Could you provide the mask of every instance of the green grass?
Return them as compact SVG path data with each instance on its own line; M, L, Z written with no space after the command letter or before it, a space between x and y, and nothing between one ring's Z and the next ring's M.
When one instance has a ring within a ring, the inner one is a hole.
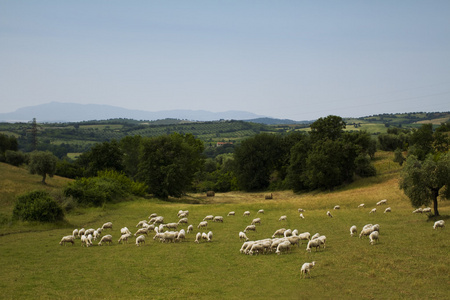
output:
M287 191L273 193L274 200L264 200L263 193L219 193L213 198L206 198L204 194L190 195L202 204L185 204L165 202L154 199L139 199L98 208L77 209L67 216L67 224L53 225L25 224L12 224L3 227L0 239L0 289L3 298L92 298L219 299L258 298L305 299L309 298L330 299L448 299L450 272L449 246L450 233L447 227L442 230L432 230L433 222L424 215L413 215L409 201L398 188L397 181L398 170L387 167L390 155L381 153L376 163L381 168L376 178L360 180L344 188L328 193L312 193L297 195ZM163 244L153 240L151 234L143 247L135 247L134 238L127 244L117 245L120 228L126 226L134 233L137 223L155 212L165 217L166 222L176 222L179 209L189 210L189 223L195 226L208 214L224 216L224 223L209 223L207 231L214 231L213 242L194 243L195 234L190 234L184 243ZM283 227L327 235L327 247L317 252L307 253L305 243L288 254L250 256L238 253L241 246L238 235L253 219L259 209L264 209L266 214L260 215L262 223L255 232L248 233L249 239L269 238L275 230ZM58 244L62 236L70 234L74 228L96 228L110 220L114 225L112 246L81 247L78 239L75 246L62 246ZM367 238L350 237L349 231L350 225L356 225L359 231L366 223L380 224L380 243L371 246ZM301 264L314 260L318 263L312 271L312 278L300 279ZM378 200L387 198L393 213L383 214L384 206L375 214L368 214ZM448 201L439 203L441 216L449 223L450 205ZM299 207L306 209L304 221L297 216ZM246 209L251 211L250 218L241 216ZM236 217L226 217L230 210L236 211ZM287 222L277 221L281 215L287 215ZM342 207L339 211L331 210L337 203ZM333 219L326 216L326 210L332 211ZM361 203L367 204L363 210L356 207ZM22 232L17 233L17 225Z

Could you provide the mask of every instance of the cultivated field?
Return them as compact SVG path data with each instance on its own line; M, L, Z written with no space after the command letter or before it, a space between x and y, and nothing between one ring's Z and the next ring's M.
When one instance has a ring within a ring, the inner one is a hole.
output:
M3 298L104 298L189 299L270 299L274 298L287 299L448 299L450 290L450 233L449 228L450 202L440 202L440 212L448 225L442 230L432 230L433 221L426 216L413 214L409 201L397 187L397 168L382 153L376 164L380 172L379 177L357 181L347 188L330 193L312 193L297 195L287 191L273 193L273 200L265 200L262 193L234 193L218 194L213 198L207 198L203 195L191 195L185 200L203 204L185 204L165 202L154 199L141 199L98 208L78 209L67 216L67 224L48 226L33 224L4 224L1 229L0 244L0 291ZM279 255L271 254L250 256L239 253L241 245L238 235L256 217L263 219L256 232L246 234L252 240L268 238L280 227L297 229L301 232L319 233L327 236L327 248L309 253L305 251L306 243L292 249L291 253ZM120 228L126 226L134 233L136 224L154 212L164 216L166 222L176 222L179 209L189 210L189 223L195 226L194 234L189 234L185 242L165 244L153 240L153 232L147 239L145 245L138 247L134 244L134 238L127 244L118 244ZM75 246L62 246L58 244L62 236L71 234L74 228L96 228L108 221L113 222L113 245L84 248L78 239ZM224 216L224 223L209 222L207 230L215 234L211 242L194 243L198 223L208 214ZM359 231L367 223L380 224L380 242L372 246L367 238L350 237L349 231L350 225L356 225ZM300 268L302 263L317 261L310 278L300 280ZM387 199L387 205L379 206L375 214L368 213L380 199ZM57 178L51 178L48 184L58 188ZM303 208L305 219L299 219L298 208ZM391 213L382 213L387 206L393 208ZM287 215L287 221L277 221L281 215ZM228 211L236 211L236 216L227 217ZM250 218L241 215L247 210L251 212ZM331 211L333 218L325 216L327 209ZM365 203L366 208L356 208L361 203ZM258 209L264 209L265 213L257 215ZM331 209L338 204L341 210ZM6 167L0 163L1 171Z

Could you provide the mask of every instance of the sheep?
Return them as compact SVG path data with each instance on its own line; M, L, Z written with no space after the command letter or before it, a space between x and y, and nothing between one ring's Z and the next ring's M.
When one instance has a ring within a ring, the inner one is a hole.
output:
M159 215L157 213L153 213L147 218L150 219L157 217Z
M269 194L265 194L265 199L269 200L267 199L273 199L273 194L271 193L267 193Z
M178 218L185 218L189 215L187 214L183 212L183 213L177 215Z
M358 205L358 208L363 208L366 206L364 205L366 204L362 203Z
M317 238L317 240L319 240L321 245L323 245L324 250L326 247L326 236L323 235Z
M254 219L253 219L251 223L252 225L261 224L261 219L260 218L256 218Z
M122 235L125 234L130 234L131 236L131 233L127 227L123 227L125 228L121 228L120 232Z
M199 243L200 238L201 240L202 235L199 231L196 235L196 238L194 242L197 243Z
M235 211L231 211L226 215L229 216L235 216Z
M340 209L340 207L341 206L337 205L336 206L335 205L333 209L336 210Z
M162 242L164 237L164 232L159 232L157 228L155 228L155 232L156 232L153 238L153 240L156 240L158 238L160 242Z
M263 252L265 248L263 247L265 246L260 243L254 243L251 247L249 251L247 252L249 255L253 255L255 252L258 253L258 254Z
M213 222L219 222L223 223L223 217L221 216L215 216L213 220Z
M245 211L243 214L243 216L250 216L250 211Z
M249 225L244 229L244 233L245 232L252 230L250 231L256 231L256 226L254 225Z
M74 240L75 242L75 235L70 235L68 236L64 236L59 243L61 245L65 245L67 243L72 243L73 246L75 244Z
M287 240L284 238L275 238L273 239L272 240L271 247L271 251L275 250L275 252L279 244Z
M384 213L391 212L391 208L389 207L385 209Z
M168 231L167 231L163 233L162 237L162 241L165 242L175 242L176 237L178 236L178 232Z
M319 247L320 249L320 245L322 244L322 241L319 239L313 239L308 242L306 250L307 252L311 252L311 248L314 247L316 248L316 252Z
M93 237L92 234L89 234L87 237L87 241L89 244L89 246L92 246L93 244L92 239L93 241Z
M276 254L279 255L280 255L282 251L287 252L289 252L291 248L291 242L289 241L284 241L280 243L277 247Z
M160 224L164 223L164 217L160 216L157 216L155 217L151 219L150 219L148 223L153 224Z
M350 235L353 237L356 233L357 235L357 227L354 225L350 227Z
M165 225L164 224L160 224L158 227L158 231L161 232L164 230Z
M180 210L177 215L179 218L186 217L189 215L189 211L187 209L186 211Z
M185 230L183 229L181 229L176 238L176 241L185 240L186 234Z
M241 253L246 253L244 252L256 242L252 241L246 241L246 243L245 241L241 247L240 252Z
M89 247L90 245L89 240L88 242L87 236L83 234L81 237L81 244L82 248L84 246Z
M286 240L290 242L291 245L297 245L299 248L301 241L301 240L299 236L288 236L290 237L286 237Z
M304 263L301 268L301 276L300 276L302 279L302 275L305 279L306 277L306 275L309 274L311 279L311 277L310 272L311 274L311 270L315 265L315 261L311 262L313 263Z
M362 229L360 233L359 238L361 238L363 236L367 236L369 235L374 231L372 225L371 227L365 228Z
M422 213L423 211L423 209L421 208L419 208L415 210L411 213Z
M202 240L208 240L208 234L204 232L203 232L201 236Z
M318 233L314 234L311 238L311 240L316 239L321 235Z
M168 223L164 225L166 226L165 227L169 229L177 229L178 225L178 223Z
M375 208L373 208L369 213L369 214L376 213L377 209Z
M188 218L184 217L185 218L181 218L178 222L178 224L184 223L187 224L188 222Z
M187 229L187 233L191 233L193 230L193 225L189 225Z
M387 203L387 201L385 198L384 200L380 200L380 201L376 203L377 206L382 205Z
M73 236L76 237L78 236L78 229L74 229L72 233Z
M380 225L378 224L376 224L372 226L372 230L374 231L378 231L379 233L380 229Z
M141 227L145 224L147 224L147 220L143 220L139 222L138 223L136 226L137 227Z
M298 212L301 213L299 212L304 212L305 210L301 208L298 208Z
M141 243L145 243L145 237L144 235L140 235L140 236L136 238L136 246L141 246Z
M97 240L101 235L99 231L97 230L95 230L93 234L94 241L95 240Z
M124 241L126 243L128 243L128 238L132 236L131 235L127 233L123 234L122 234L118 241L119 244L123 243L121 242Z
M264 210L263 209L259 209L261 210L258 210L257 214L264 214Z
M298 236L300 240L300 242L301 244L301 240L307 240L309 241L311 237L310 233L309 232L305 232L298 235Z
M214 216L212 215L208 215L202 220L204 221L213 220L214 218Z
M105 237L104 235L98 244L100 246L104 245L102 244L105 243L109 243L110 246L112 242L112 236L110 235L105 235Z
M287 230L285 228L281 228L281 229L276 230L272 237L273 238L275 238L277 236L284 236L284 232Z
M245 239L243 240L248 241L249 240L245 233L241 231L240 233L239 231L239 236L240 240Z
M374 225L372 224L368 224L364 225L363 229L370 228Z
M198 229L201 228L206 228L208 224L208 222L206 221L202 221L202 223L201 221L197 227Z
M144 234L148 236L148 230L149 232L148 228L142 228L138 229L134 235L135 236L139 235Z
M299 216L299 217L303 219L304 219L304 216L301 212Z
M282 221L287 220L287 216L285 215L284 215L280 217L278 221Z
M424 213L426 213L431 212L431 208L429 207L425 207L427 208L423 208L422 211Z
M103 231L104 230L108 228L112 230L112 226L113 226L112 222L106 222L108 223L104 223L102 227Z
M326 215L332 218L333 217L330 212L331 211L327 211Z
M445 223L444 220L439 220L435 222L433 226L433 229L440 228L438 227L443 228L445 227Z
M85 234L85 230L86 229L82 228L78 231L78 237L82 238L80 237Z
M370 240L370 244L373 245L376 240L378 243L379 239L379 232L377 231L373 231L372 234L371 232L369 236Z
M292 236L292 230L290 229L286 229L288 230L284 231L284 237L287 237Z
M207 239L209 243L212 239L213 237L213 235L212 231L209 231L207 235Z

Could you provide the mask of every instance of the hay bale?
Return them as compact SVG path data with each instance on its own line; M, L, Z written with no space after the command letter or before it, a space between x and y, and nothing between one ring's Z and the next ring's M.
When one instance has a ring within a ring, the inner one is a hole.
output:
M273 197L272 193L267 193L269 194L265 194L265 199L273 199Z
M208 196L206 197L214 197L215 196L215 192L213 191L207 191L206 195Z

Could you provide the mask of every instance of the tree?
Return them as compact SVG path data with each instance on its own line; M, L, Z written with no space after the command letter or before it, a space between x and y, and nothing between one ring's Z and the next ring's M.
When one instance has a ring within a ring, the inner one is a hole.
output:
M127 136L121 139L119 143L119 147L123 154L123 165L125 173L130 177L134 179L138 172L139 157L139 153L142 137L137 135L135 136Z
M57 157L52 154L52 153L48 151L42 152L44 151L35 151L31 153L30 157L29 170L31 174L37 174L42 176L42 183L45 184L47 183L45 181L48 174L52 178L56 171L57 160L58 161Z
M320 118L311 124L311 135L314 140L321 140L328 139L335 140L341 137L343 131L346 127L346 124L341 117L332 115L330 115L325 118Z
M430 123L428 124L423 124L420 128L413 131L410 138L410 143L411 145L408 150L408 155L414 155L420 160L424 160L428 154L432 152L433 148L433 131L432 124Z
M429 205L430 202L433 202L434 208L434 215L439 217L438 206L438 198L450 200L450 153L444 154L428 155L424 161L419 160L416 156L412 155L407 158L405 165L401 173L401 178L399 184L400 189L402 189L411 202L414 207L419 207L423 205Z
M166 199L170 196L177 197L181 197L192 184L195 173L201 169L203 165L203 157L202 153L204 149L203 143L191 134L184 135L176 133L169 135L152 138L143 138L140 156L139 171L138 177L147 184L151 193L160 198Z
M119 146L119 144L115 139L110 142L105 142L96 144L92 147L90 151L83 153L80 157L77 162L80 165L85 168L85 176L96 176L99 171L110 170L123 171L123 153Z

